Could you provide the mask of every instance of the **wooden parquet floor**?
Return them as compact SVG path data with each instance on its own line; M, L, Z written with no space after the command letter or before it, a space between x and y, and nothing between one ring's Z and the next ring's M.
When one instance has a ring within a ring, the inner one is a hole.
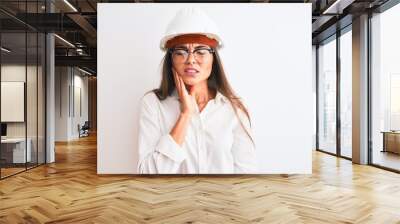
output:
M0 182L0 223L368 223L375 224L400 223L400 175L368 166L355 165L348 161L318 152L313 152L313 175L263 175L241 176L188 176L184 177L164 176L136 176L132 175L100 176L96 175L96 137L91 137L66 144L56 144L56 163L39 167L1 181Z

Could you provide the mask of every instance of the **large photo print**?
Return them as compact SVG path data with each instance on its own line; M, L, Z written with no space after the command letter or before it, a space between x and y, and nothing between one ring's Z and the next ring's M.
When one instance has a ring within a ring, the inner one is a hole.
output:
M313 124L312 93L310 4L266 4L179 4L99 4L98 24L98 174L255 174L278 173L311 173L311 157Z

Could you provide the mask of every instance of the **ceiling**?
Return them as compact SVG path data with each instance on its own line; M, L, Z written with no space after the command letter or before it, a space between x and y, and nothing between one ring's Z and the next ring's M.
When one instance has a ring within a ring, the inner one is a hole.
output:
M56 50L56 65L61 65L78 66L96 72L97 42L97 3L104 3L108 2L117 3L127 3L150 2L155 3L178 2L182 3L184 1L178 1L156 0L152 1L144 0L47 0L47 9L45 0L0 0L0 22L2 32L8 33L5 38L10 38L6 41L14 41L16 46L21 40L22 35L17 33L28 29L32 31L47 32L54 32L59 36L55 38ZM312 3L312 31L313 43L316 44L334 34L338 28L342 28L352 23L352 18L366 11L376 8L389 0L272 0L262 1L258 0L248 1L226 1L204 0L202 1L189 1L192 2L199 2L218 3L222 2L239 3L247 2L258 3Z

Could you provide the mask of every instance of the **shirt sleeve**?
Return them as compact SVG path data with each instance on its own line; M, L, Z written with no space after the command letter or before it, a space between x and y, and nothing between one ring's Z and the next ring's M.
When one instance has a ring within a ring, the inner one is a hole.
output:
M157 96L145 95L142 99L140 108L139 121L138 147L139 153L138 174L170 174L177 173L182 162L186 159L186 154L182 147L178 144L175 141L169 133L162 133L160 126L157 110L157 99L153 98Z
M250 126L250 122L247 116L244 112L239 109L238 114L239 119L233 131L234 140L233 141L232 151L234 163L234 167L235 173L240 174L254 174L258 173L258 163L255 151L255 144L253 143L254 139L252 135L251 127ZM239 123L242 122L243 126Z

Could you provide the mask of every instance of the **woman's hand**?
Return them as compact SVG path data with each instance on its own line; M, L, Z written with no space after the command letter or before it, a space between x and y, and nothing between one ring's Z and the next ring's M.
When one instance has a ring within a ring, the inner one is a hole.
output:
M185 84L183 80L173 68L172 69L172 70L175 82L175 85L179 96L181 108L181 114L190 116L196 112L196 109L197 105L194 91L191 90L189 94L185 86Z
M173 74L177 91L179 96L181 109L181 113L176 122L174 126L170 132L171 137L173 138L175 142L181 146L185 140L186 130L190 122L192 114L196 111L196 106L197 108L195 96L193 91L189 94L182 79L174 69L172 69Z

